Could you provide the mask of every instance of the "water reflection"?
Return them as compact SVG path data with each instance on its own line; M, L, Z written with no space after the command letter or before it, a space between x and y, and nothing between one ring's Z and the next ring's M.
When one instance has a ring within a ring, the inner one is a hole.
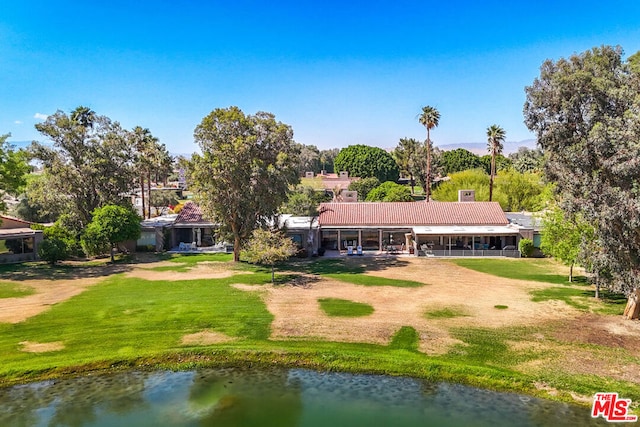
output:
M590 419L588 409L506 393L499 393L448 383L433 384L418 379L341 373L327 373L296 369L251 370L227 369L205 369L191 372L136 372L43 382L0 389L0 426L240 426L280 427L295 426L525 426L587 426L608 425L603 419Z

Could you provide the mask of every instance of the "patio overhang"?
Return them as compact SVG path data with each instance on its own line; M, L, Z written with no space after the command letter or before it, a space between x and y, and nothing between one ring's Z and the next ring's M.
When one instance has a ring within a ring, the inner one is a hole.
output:
M495 236L516 235L520 232L516 229L508 226L492 226L488 225L478 226L468 226L416 226L412 227L413 233L417 235L457 236Z

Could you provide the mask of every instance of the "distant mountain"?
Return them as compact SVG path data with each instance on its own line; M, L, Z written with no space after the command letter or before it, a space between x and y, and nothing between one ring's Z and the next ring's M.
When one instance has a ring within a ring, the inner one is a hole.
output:
M475 154L480 155L488 154L487 149L487 142L471 142L469 143L459 143L440 145L435 144L439 149L446 151L463 148ZM507 155L516 152L521 147L532 149L536 148L536 140L534 139L525 140L516 142L505 142L504 144L503 155Z

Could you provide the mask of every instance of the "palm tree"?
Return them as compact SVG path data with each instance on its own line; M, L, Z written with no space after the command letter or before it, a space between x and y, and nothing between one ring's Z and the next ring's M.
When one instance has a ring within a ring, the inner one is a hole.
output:
M492 201L493 183L496 172L496 156L502 153L503 148L503 144L505 140L506 134L505 130L499 126L494 124L487 128L488 150L491 157L490 185L489 192L489 201Z
M426 186L426 201L430 201L431 173L431 149L430 130L438 126L440 117L438 110L430 106L426 106L422 108L422 113L419 117L419 122L427 129L427 139L426 143L427 157Z

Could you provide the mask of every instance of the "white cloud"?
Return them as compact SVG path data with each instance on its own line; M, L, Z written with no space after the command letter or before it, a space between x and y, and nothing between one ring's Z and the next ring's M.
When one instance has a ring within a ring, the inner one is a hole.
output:
M46 120L48 117L49 116L41 113L35 113L34 118L37 119L42 120Z
M14 124L19 125L21 125L23 122L19 120L15 120L14 123Z

